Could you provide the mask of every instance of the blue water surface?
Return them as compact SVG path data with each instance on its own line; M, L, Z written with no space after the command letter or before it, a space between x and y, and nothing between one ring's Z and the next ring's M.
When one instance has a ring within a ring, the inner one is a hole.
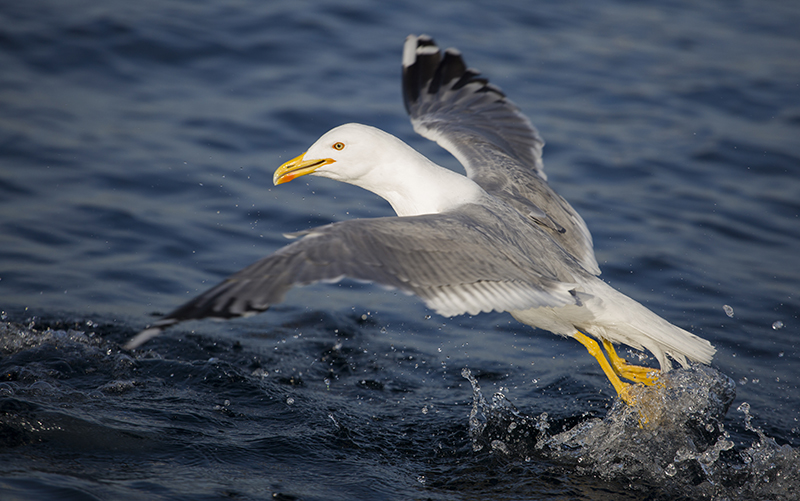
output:
M0 10L0 377L0 499L691 499L797 499L800 495L800 319L800 4L774 1L673 1L652 5L620 0L557 2L353 1L107 2L7 2ZM400 54L407 34L430 33L442 47L455 46L530 117L546 141L544 162L551 185L579 211L591 229L603 279L672 322L711 341L719 349L711 368L676 374L673 381L710 406L691 414L689 401L666 395L673 416L657 431L641 429L620 405L597 364L576 342L518 324L506 314L440 318L413 297L355 281L297 289L264 315L230 322L194 322L176 327L132 354L119 346L139 329L229 274L286 244L284 234L343 219L392 215L388 203L358 188L313 177L273 188L271 173L335 125L359 121L393 133L438 163L460 170L450 154L412 132L400 95Z

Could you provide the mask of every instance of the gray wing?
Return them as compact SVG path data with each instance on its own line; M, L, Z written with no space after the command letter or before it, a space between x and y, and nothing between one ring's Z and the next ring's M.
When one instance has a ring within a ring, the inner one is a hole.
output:
M541 157L544 143L533 125L503 93L475 70L467 68L459 52L448 48L443 54L430 37L410 35L406 40L403 56L403 91L405 105L415 131L425 137L436 142L455 156L464 167L468 176L489 193L502 199L546 229L554 240L577 259L586 270L595 275L600 273L594 254L591 234L581 216L547 184Z
M303 238L256 262L170 313L127 343L126 348L135 348L167 327L185 320L205 318L230 318L258 313L281 301L290 287L324 281L336 281L344 277L375 282L418 295L433 309L444 316L479 312L516 310L542 306L556 307L576 302L571 293L574 269L568 265L574 261L543 235L520 238L518 230L482 206L469 206L459 213L398 218L394 217L343 221L308 231ZM531 224L522 222L530 234Z

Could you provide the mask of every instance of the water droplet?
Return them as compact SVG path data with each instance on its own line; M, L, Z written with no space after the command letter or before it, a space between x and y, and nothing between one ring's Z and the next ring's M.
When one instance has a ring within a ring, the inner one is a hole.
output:
M491 447L493 451L497 451L501 452L505 454L509 454L510 452L506 444L503 442L499 440L493 440L490 444Z
M294 404L295 401L294 398L290 397L288 397L286 401L287 404L290 405Z
M726 304L726 305L723 306L723 309L725 313L728 317L733 318L734 314L734 311L732 307Z
M427 414L428 413L428 409L427 406L423 406L422 411L423 414Z
M779 321L775 321L772 325L772 327L774 330L778 330L784 327L784 325L782 321L778 320Z
M670 477L673 477L677 472L677 470L674 463L670 463L665 469L665 474Z

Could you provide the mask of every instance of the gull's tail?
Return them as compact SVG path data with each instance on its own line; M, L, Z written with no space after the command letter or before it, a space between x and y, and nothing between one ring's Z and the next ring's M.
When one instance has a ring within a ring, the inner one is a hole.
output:
M585 285L585 292L592 296L585 301L586 307L592 312L593 320L587 325L579 326L599 338L628 345L638 349L646 348L656 357L663 370L667 371L672 367L667 355L685 367L689 366L688 360L708 364L717 350L708 341L668 322L639 303L614 289L599 279Z

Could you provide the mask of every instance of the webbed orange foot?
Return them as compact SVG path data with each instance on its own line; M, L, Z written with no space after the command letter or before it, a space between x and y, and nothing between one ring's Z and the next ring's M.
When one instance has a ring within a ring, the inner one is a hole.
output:
M658 380L660 371L657 369L629 364L626 360L618 356L611 342L603 339L603 345L608 355L611 367L617 375L626 379L649 386L655 385Z
M587 348L589 352L598 362L622 401L636 410L639 416L639 423L642 428L656 421L658 414L658 404L656 395L651 395L652 391L647 391L649 386L655 386L658 380L658 370L645 367L631 365L617 355L611 343L603 340L611 364L596 341L580 332L576 331L573 337ZM622 382L620 376L637 383L633 384Z

